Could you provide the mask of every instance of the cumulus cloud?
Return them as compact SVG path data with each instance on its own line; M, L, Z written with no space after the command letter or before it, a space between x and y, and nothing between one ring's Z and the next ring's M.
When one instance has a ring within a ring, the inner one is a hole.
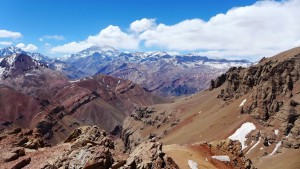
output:
M25 51L30 52L32 52L38 50L38 47L32 44L25 45L24 43L20 43L15 46L19 48L20 48Z
M0 45L9 46L13 44L12 42L6 41L2 41L1 40Z
M99 46L109 45L119 49L124 49L129 50L138 49L139 43L139 41L137 37L133 35L128 34L122 31L118 26L113 26L111 25L106 28L100 31L97 35L91 36L89 36L86 40L78 42L73 42L59 46L53 47L50 52L59 53L73 53L78 52L94 45Z
M130 25L130 29L135 32L139 33L145 31L156 27L156 24L155 19L150 19L144 18L140 20L137 20L131 23Z
M84 41L80 42L73 42L65 44L60 46L56 46L51 49L50 51L53 53L75 53L83 50L87 48L92 46L92 44L90 44Z
M300 34L300 21L298 17L300 14L300 1L296 0L291 0L289 1L261 1L250 6L233 8L224 14L219 14L213 17L207 22L200 19L196 19L186 20L174 25L159 24L154 30L147 30L140 35L140 38L144 40L147 47L153 47L157 46L172 50L186 51L189 50L201 50L205 54L224 56L250 56L259 57L272 55L279 51L291 48L299 44Z
M100 32L98 35L94 36L89 36L87 40L85 40L89 43L97 45L109 45L117 48L124 49L130 49L128 50L134 49L138 49L139 42L137 38L133 35L128 34L122 31L121 30L118 26L113 26L111 25L101 31Z
M281 1L269 0L267 1L259 1L250 6L238 7L233 8L225 13L216 15L205 21L199 18L185 20L173 25L169 25L162 23L156 23L156 19L149 19L145 18L131 22L128 32L124 32L117 26L109 26L102 30L96 35L90 36L85 40L77 42L73 42L52 48L52 52L72 53L77 52L93 45L109 45L119 49L132 50L137 50L141 48L151 50L155 48L163 49L167 51L186 52L200 52L204 55L216 57L247 58L258 59L263 56L271 56L281 51L300 45L300 19L297 17L300 16L300 0L285 0Z
M14 38L14 39L22 37L22 34L19 32L15 32L7 30L0 30L0 38Z
M44 36L40 38L39 37L39 41L41 41L41 42L48 39L49 40L55 40L60 41L65 39L64 36L58 35L46 35Z

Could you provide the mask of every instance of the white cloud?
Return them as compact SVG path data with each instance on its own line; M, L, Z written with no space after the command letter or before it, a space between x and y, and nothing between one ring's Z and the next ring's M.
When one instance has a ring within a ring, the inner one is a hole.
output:
M25 45L24 43L20 43L15 46L19 48L20 48L25 51L30 52L32 52L38 50L38 47L32 44Z
M22 37L22 34L18 32L14 32L6 30L0 30L0 38L15 38L13 39L18 38Z
M64 36L58 35L46 35L44 36L40 38L39 37L39 41L41 41L41 42L45 40L46 39L55 40L60 41L65 39Z
M1 40L0 45L9 46L13 44L12 42L6 41L2 41Z
M80 42L73 42L59 46L53 47L50 51L50 52L55 53L75 53L85 49L92 46L92 44L87 43L84 41Z
M135 32L139 33L145 31L156 27L156 24L155 19L150 19L144 18L140 20L137 20L131 23L130 25L130 29L134 31Z
M253 57L270 56L279 51L285 50L299 45L300 35L300 21L298 17L300 14L300 0L292 0L279 2L273 1L261 1L250 6L233 8L225 14L218 14L206 22L200 19L196 19L186 20L174 25L159 24L154 30L148 30L141 34L140 38L144 40L147 47L162 47L171 50L183 51L194 50L209 51L204 53L214 54L225 57L232 56L247 57L251 56Z
M168 51L183 52L197 52L201 51L202 55L217 57L257 59L263 56L271 56L281 51L300 45L300 0L284 0L282 1L268 0L266 1L259 1L252 5L243 7L235 7L223 14L218 14L206 21L198 18L185 20L173 25L167 25L162 23L157 24L154 19L149 19L145 18L135 21L130 24L130 28L127 33L123 31L117 26L109 26L102 30L96 35L90 36L85 40L77 42L73 42L52 48L51 51L55 53L72 53L77 52L93 45L109 45L119 49L130 50L137 50L141 48L152 50L156 48Z
M44 46L45 47L49 48L53 46L49 43L45 43Z
M138 49L139 42L137 38L133 35L128 34L122 31L121 30L118 26L113 26L111 25L101 31L100 32L98 35L94 36L89 36L87 40L85 40L89 43L96 45L107 45L122 49Z
M89 36L86 40L78 42L73 42L59 46L53 47L50 52L57 53L73 53L78 52L94 45L101 46L107 45L112 46L119 49L125 49L129 50L138 49L139 43L139 41L137 37L133 35L128 34L122 31L118 26L113 26L111 25L106 28L100 31L97 35L93 36Z

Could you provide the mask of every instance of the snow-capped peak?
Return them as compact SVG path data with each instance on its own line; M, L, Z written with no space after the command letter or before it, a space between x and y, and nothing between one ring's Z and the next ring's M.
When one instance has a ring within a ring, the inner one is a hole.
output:
M26 52L19 48L14 46L9 46L9 47L1 49L0 50L0 57L3 56L11 55L17 53L26 53Z
M93 52L100 52L100 53L104 52L108 52L110 51L115 52L119 52L118 50L110 46L104 45L106 46L92 46L78 53Z
M18 54L25 54L31 57L35 60L42 61L46 61L50 59L45 56L39 53L33 53L27 52L23 50L20 48L13 46L9 46L9 47L1 49L0 50L0 57L4 57L9 55Z
M151 55L154 56L159 56L162 57L160 56L170 55L168 53L159 51L155 51L157 52L152 52Z
M75 59L84 58L92 55L96 53L98 53L104 56L117 56L121 54L122 53L118 50L110 46L104 45L106 46L92 46L82 51L78 52L78 53L63 57L61 60Z
M9 66L12 66L14 62L15 62L17 57L19 54L15 53L5 58L6 61Z
M149 56L149 53L143 52L137 52L133 53L127 53L130 54L135 57L142 59L147 58L145 57Z

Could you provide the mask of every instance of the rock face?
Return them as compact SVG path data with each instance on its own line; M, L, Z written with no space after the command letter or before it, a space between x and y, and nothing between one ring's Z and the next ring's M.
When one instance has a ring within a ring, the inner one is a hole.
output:
M230 165L234 168L247 169L256 169L253 165L250 159L244 156L243 152L240 150L242 150L241 143L237 141L233 141L229 139L228 140L216 141L209 143L208 145L211 151L215 156L222 155L227 155L229 158L230 159L229 164Z
M38 132L30 130L25 130L20 128L16 128L14 129L1 134L0 137L0 168L13 168L18 169L23 167L29 164L31 160L31 158L27 156L26 157L27 153L25 149L29 150L34 151L45 146L43 140Z
M156 129L160 128L161 125L168 125L171 127L176 126L180 121L180 120L176 118L175 114L171 112L156 113L155 109L154 109L147 107L143 107L135 109L131 115L125 119L122 126L121 137L124 143L126 150L131 151L140 143L149 139L158 140L156 139L160 139L168 132L166 131L162 132L164 133L150 133L145 137L141 136L140 132L143 132L143 128L150 127L150 126Z
M117 142L113 141L110 135L107 135L105 131L96 126L84 126L74 130L64 142L52 147L45 147L43 148L37 147L36 151L32 151L26 152L23 148L17 147L10 140L24 134L21 130L19 133L6 135L0 142L2 147L0 168L21 168L25 166L28 168L43 168L47 169L58 168L69 168L80 169L78 168L91 169L97 168L101 169L133 168L143 168L147 169L154 168L160 169L165 168L171 169L178 168L175 162L171 158L166 156L162 151L162 144L158 142L151 142L151 141L140 144L133 152L129 154L123 153L123 150L117 148ZM24 145L25 143L19 144Z
M172 160L172 158L166 156L162 151L162 143L153 141L148 141L140 144L130 153L129 158L128 158L126 163L123 168L138 168L149 169L154 168L161 169L159 168L173 169L177 169L179 168L176 163Z
M95 126L91 127L82 127L74 130L64 143L68 145L70 149L61 153L61 155L56 158L52 161L45 165L54 166L58 168L60 167L67 168L103 168L103 169L111 167L114 162L113 156L112 155L112 151L114 147L113 141L108 138L105 131L101 131L98 127Z
M238 68L235 67L230 69L224 74L211 82L210 90L220 87L222 88L221 92L218 97L229 102L244 95L249 94L250 99L247 99L247 105L242 107L241 113L249 114L254 118L258 120L262 125L277 128L287 137L282 137L283 145L286 147L300 148L300 142L299 136L300 132L300 112L300 80L300 54L299 49L293 49L295 50L288 51L269 59L264 59L258 64L246 69L240 67Z

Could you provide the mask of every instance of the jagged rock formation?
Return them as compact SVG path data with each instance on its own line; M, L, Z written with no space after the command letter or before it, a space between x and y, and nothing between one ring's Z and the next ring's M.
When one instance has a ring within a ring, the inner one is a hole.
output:
M230 166L234 167L232 168L249 169L256 169L253 165L250 159L244 156L243 152L240 150L242 150L241 143L237 141L233 141L229 139L226 140L210 142L208 145L210 149L211 152L215 155L225 155L229 157L230 161L228 162Z
M128 159L124 167L122 168L139 168L148 169L155 168L160 169L158 168L175 169L179 169L177 165L173 160L173 159L165 155L166 154L162 152L162 143L153 141L150 140L142 143L137 146L130 154Z
M105 169L110 169L124 168L128 169L141 168L148 169L155 168L160 169L164 168L169 169L179 168L171 158L166 156L162 151L162 144L158 142L149 141L141 144L130 154L123 153L123 150L117 148L117 142L113 141L110 135L107 135L105 131L96 126L85 126L74 130L64 142L55 146L40 148L44 146L42 145L35 147L36 150L30 151L27 149L21 148L23 147L28 148L23 140L21 144L14 144L13 139L18 138L25 134L32 135L32 131L23 131L20 129L15 129L15 130L2 135L1 134L0 145L2 149L1 154L1 159L0 168L6 169L7 168L21 168L25 166L28 168L42 168L46 169L65 168L72 168L77 169L81 168L88 169L96 168ZM42 138L38 135L35 135L36 138ZM28 140L32 140L30 137Z
M163 138L164 136L168 131L165 130L165 131L158 134L156 133L149 133L146 137L139 135L141 134L139 133L144 131L142 130L148 126L150 126L156 129L160 128L161 125L169 125L172 127L177 125L180 121L181 120L177 119L174 113L170 113L164 112L158 114L155 109L154 109L147 107L142 107L134 110L134 112L128 117L127 117L123 123L122 128L121 137L124 143L126 150L131 151L140 143L149 139L157 140Z
M300 148L300 140L299 136L300 132L300 105L300 87L300 52L294 52L288 51L273 58L267 59L262 59L259 64L252 66L247 69L234 67L230 69L223 75L212 81L210 88L212 90L221 86L222 88L221 92L218 97L223 99L225 101L229 101L240 97L249 93L251 99L246 106L241 109L241 113L249 114L254 118L258 120L262 125L274 127L278 127L287 137L282 139L284 147Z

